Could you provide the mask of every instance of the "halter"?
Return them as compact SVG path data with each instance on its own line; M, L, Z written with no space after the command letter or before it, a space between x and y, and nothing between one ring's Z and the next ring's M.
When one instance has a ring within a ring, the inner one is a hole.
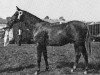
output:
M17 19L21 20L20 19L20 18L23 13L22 11L18 11L18 15L19 14Z

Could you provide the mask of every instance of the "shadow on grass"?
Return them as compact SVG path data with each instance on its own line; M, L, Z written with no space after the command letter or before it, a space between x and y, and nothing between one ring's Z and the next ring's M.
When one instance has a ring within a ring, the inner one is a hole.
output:
M89 73L100 73L100 63L89 63L88 68ZM58 65L56 67L56 68L61 69L67 67L71 69L73 67L74 63L75 62L66 62L62 61L57 63ZM82 62L81 62L77 65L77 69L79 69L76 71L80 71L80 69L84 71L85 67L85 64Z
M0 70L0 73L5 72L16 72L21 71L25 69L32 68L33 68L37 65L30 64L32 65L25 66L21 66L14 68L11 67Z

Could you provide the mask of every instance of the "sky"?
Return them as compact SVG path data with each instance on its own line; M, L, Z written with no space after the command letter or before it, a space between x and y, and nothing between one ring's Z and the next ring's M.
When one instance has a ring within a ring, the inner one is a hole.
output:
M16 7L17 5L20 9L25 10L42 19L43 18L46 16L48 16L52 19L56 19L62 16L68 21L71 20L75 20L90 21L100 21L100 0L0 0L0 17L5 19L7 17L11 16L15 13L16 9Z

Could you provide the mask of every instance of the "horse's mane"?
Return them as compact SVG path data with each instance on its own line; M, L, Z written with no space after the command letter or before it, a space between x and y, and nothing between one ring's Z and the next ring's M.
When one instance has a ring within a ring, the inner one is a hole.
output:
M77 20L70 20L72 21L68 21L67 24L79 22L77 23L84 23L84 22Z
M30 17L36 19L40 21L45 22L45 21L41 19L27 11L23 10L25 14L26 14Z

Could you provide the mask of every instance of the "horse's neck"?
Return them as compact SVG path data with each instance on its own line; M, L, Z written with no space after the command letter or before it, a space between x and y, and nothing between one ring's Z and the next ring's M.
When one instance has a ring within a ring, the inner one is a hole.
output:
M33 23L34 24L42 22L45 22L43 20L35 16L26 16L26 20L23 21L30 23L28 24L32 24Z

